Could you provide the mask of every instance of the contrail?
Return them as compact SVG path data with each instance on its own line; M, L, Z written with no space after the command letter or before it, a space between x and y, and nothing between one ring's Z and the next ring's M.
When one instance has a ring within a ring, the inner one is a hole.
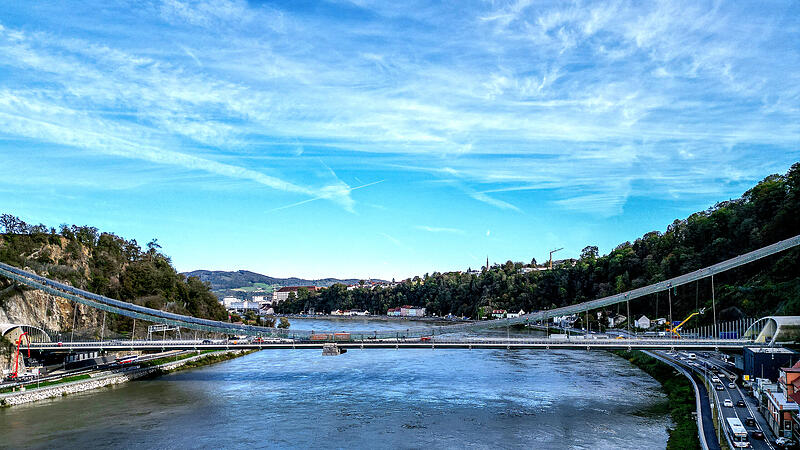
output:
M327 199L329 196L318 196L313 198L307 199L302 201L268 210L267 212L273 212L290 208L301 205L307 203L322 199ZM357 187L344 189L346 190L343 191L349 193L353 191L381 183L385 181L385 179L365 184Z

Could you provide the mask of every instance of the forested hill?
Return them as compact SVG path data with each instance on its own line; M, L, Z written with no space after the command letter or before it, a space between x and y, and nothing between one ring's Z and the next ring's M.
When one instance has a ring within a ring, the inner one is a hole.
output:
M41 225L30 225L10 214L3 214L0 218L0 261L21 268L28 267L43 276L69 283L73 286L116 299L158 309L205 318L222 320L227 319L227 314L210 290L209 286L197 278L187 278L176 271L169 258L159 251L160 247L155 240L149 243L144 251L135 240L126 240L111 233L99 232L97 228L86 226L62 225L58 230ZM129 319L112 315L110 329L120 328L130 330ZM4 301L3 292L10 296L10 281L0 277L0 310Z
M599 256L597 247L590 245L584 248L578 260L560 265L552 270L521 273L522 263L509 261L476 275L464 273L436 273L404 282L393 288L369 290L363 289L347 290L341 285L335 285L317 295L305 291L282 305L283 312L297 312L312 307L319 311L358 308L383 313L389 308L407 304L426 307L430 313L477 317L479 310L496 309L535 311L590 300L654 283L716 263L800 233L800 163L796 163L785 175L771 175L746 192L741 198L723 202L667 226L665 232L653 231L630 242L624 242L606 255ZM715 277L717 308L721 320L776 314L800 314L800 251L796 248ZM711 306L710 280L673 289L673 317L682 317L702 306ZM631 315L646 314L650 317L667 315L666 292L631 302ZM706 314L700 321L712 320Z
M184 273L184 275L198 277L203 281L210 283L213 290L224 290L240 288L258 284L285 286L316 286L327 287L337 283L350 284L356 284L360 281L357 279L344 279L328 278L315 280L303 279L294 277L286 278L277 278L257 273L244 270L234 271L220 271L197 270Z

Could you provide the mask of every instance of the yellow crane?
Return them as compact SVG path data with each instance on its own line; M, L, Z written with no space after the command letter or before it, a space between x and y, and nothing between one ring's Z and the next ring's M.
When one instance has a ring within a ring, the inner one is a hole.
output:
M678 325L671 328L668 328L667 331L674 333L678 338L682 338L678 332L678 328L679 329L687 322L692 318L695 316L703 314L705 310L705 308L701 308L697 311L691 314L679 324Z

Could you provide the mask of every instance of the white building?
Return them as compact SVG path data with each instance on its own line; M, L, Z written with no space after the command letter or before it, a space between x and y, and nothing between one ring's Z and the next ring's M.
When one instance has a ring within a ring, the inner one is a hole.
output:
M235 297L224 297L220 302L226 309L230 309L233 304L241 302L241 300Z
M408 305L401 306L401 316L412 317L421 317L425 316L426 309L422 307L416 307Z
M518 313L507 313L506 317L509 318L517 318L521 316L526 314L526 312L525 311L521 309Z
M259 311L263 303L261 303L250 301L242 301L238 300L235 302L231 302L225 307L229 311L242 311L240 312L249 311Z
M273 292L272 297L272 301L273 305L287 300L291 292L294 292L297 296L297 292L301 287L313 292L319 289L315 286L290 286L288 287L283 287Z
M634 321L634 326L639 329L649 329L651 325L651 320L644 315L638 319Z
M617 315L609 317L608 318L609 327L612 328L617 327L627 321L627 317L623 315L619 314L617 314Z

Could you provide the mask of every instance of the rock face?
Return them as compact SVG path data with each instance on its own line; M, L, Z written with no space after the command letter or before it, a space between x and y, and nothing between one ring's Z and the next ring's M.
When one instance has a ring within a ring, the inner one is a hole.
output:
M76 307L74 303L56 296L21 285L0 277L0 323L22 324L34 326L44 329L54 341L58 339L58 333L73 329L73 319L77 330L81 330L82 334L91 333L99 326L102 319L102 313L81 304ZM37 247L25 258L52 263L58 262L62 263L61 268L67 269L82 276L89 274L89 251L84 247L75 248L67 258L66 251L69 241L60 237ZM13 355L4 347L0 352L0 368L8 368L12 361ZM31 271L43 276L54 276L25 266L25 270ZM4 244L4 239L0 236L0 247Z
M81 334L91 333L101 325L102 319L102 313L87 306L78 304L76 308L74 303L41 291L29 289L11 285L10 289L14 292L8 292L0 302L0 323L24 324L38 327L43 329L50 335L52 340L58 340L58 333L72 329L74 320L76 330L80 330ZM0 368L7 368L12 361L12 355L5 351L0 351Z

